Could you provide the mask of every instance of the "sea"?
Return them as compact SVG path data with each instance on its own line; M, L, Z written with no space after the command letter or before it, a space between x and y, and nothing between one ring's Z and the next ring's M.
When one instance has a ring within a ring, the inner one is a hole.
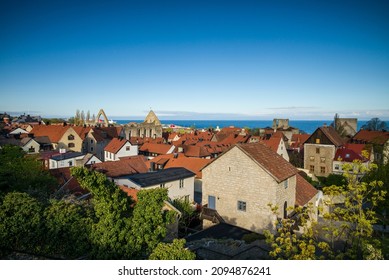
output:
M167 126L167 127L172 125L184 127L192 127L198 129L218 128L228 127L232 126L242 128L259 128L272 127L273 120L160 120L163 126ZM317 128L324 125L324 124L329 125L334 121L332 120L289 120L289 126L294 127L299 129L301 133L306 133L310 134L314 132ZM131 122L135 122L139 123L145 120L112 120L119 124L126 124ZM357 131L364 125L367 121L357 121Z

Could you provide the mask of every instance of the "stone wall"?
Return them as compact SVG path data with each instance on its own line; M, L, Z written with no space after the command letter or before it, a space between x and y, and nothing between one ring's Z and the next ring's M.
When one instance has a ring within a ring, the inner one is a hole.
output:
M215 196L216 204L216 209L226 222L255 232L262 233L264 229L269 229L274 230L274 224L276 217L271 212L268 204L278 205L279 209L283 209L284 202L292 206L295 204L295 189L296 183L295 176L289 180L288 188L285 188L283 182L277 183L273 177L237 147L234 147L226 153L209 165L203 170L203 194L202 199L203 205L207 204L209 195ZM246 202L246 211L238 210L238 201Z

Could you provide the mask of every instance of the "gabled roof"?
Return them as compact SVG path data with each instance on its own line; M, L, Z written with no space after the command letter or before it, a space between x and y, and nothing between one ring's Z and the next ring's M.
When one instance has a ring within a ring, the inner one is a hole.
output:
M321 131L334 146L339 147L345 144L345 142L337 132L332 126L323 126L318 128L317 128L313 134L306 140L306 142L310 140L311 138L316 136L319 130L320 131ZM314 142L315 141L311 142L314 143Z
M135 156L131 157L122 158L118 161L110 161L99 163L94 164L93 167L95 170L103 173L107 176L113 178L133 174L140 173L144 173L148 172L148 167L146 159L142 156Z
M361 155L352 150L348 148L343 147L338 149L337 148L334 159L335 161L352 162L355 160L366 161L367 159L362 157Z
M55 177L60 186L64 188L64 190L66 190L73 194L84 194L88 192L82 188L76 178L71 176L70 170L69 166L64 168L50 169L49 171L51 175Z
M79 137L83 140L85 139L88 133L91 129L91 127L77 126L71 126L72 129L76 132Z
M199 157L197 158L203 157L207 157L212 155L211 151L209 151L206 147L202 146L184 145L183 144L183 148L185 156L190 157Z
M172 149L173 145L165 144L146 143L139 148L139 151L144 152L159 154L166 154Z
M127 176L123 177L130 180L136 184L141 187L145 187L157 185L182 179L193 177L196 175L192 172L184 168L168 168L170 169L165 169L155 172L151 172Z
M315 188L299 174L297 172L296 177L296 198L295 203L299 206L305 206L318 192L319 191Z
M52 143L58 143L64 134L69 128L69 126L57 125L37 125L33 127L33 128L30 132L32 135L33 133L35 137L46 136L49 138Z
M361 130L357 132L357 134L352 138L355 142L355 140L368 143L384 145L389 139L389 132L377 131Z
M297 169L291 164L282 157L267 147L262 144L258 143L251 143L249 144L238 144L234 146L238 148L249 156L253 160L275 178L278 183L279 183L296 174L297 174Z
M113 138L103 150L114 154L118 153L121 148L128 142L129 144L128 140L125 139Z
M272 151L277 152L282 138L278 137L276 137L272 136L270 139L266 140L261 140L259 143L263 144L272 150Z

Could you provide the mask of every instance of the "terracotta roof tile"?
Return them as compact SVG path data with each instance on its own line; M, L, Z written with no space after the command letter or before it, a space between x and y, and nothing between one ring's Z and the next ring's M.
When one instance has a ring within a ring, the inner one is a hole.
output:
M117 177L123 176L131 174L144 173L148 172L149 168L146 159L142 156L136 156L132 157L121 158L119 161L111 161L93 164L93 169L103 173L107 176L112 178Z
M282 157L264 145L259 143L251 143L249 144L237 144L236 146L244 152L256 162L271 174L279 183L292 176L297 173L297 169Z
M132 197L135 203L136 202L138 201L137 192L138 194L139 190L133 188L129 188L125 186L119 186L120 189L126 193L127 193L127 195Z
M125 139L113 138L104 149L104 151L105 151L116 154L128 141Z
M166 168L183 167L195 173L197 178L202 178L201 168L202 169L203 168L212 161L211 159L193 158L184 157L180 157L178 158L174 158L169 160L165 167Z
M167 154L171 149L173 146L174 145L164 144L146 143L139 148L139 151L144 152L159 154Z
M383 145L384 144L389 140L389 132L377 131L361 130L352 138L355 142L355 140L367 143L371 143Z
M32 135L33 133L35 137L42 136L47 136L53 144L54 143L58 143L58 142L69 128L71 126L53 125L37 125L33 127L33 128L30 132Z
M296 204L300 206L305 206L318 192L319 191L315 188L299 174L296 174Z

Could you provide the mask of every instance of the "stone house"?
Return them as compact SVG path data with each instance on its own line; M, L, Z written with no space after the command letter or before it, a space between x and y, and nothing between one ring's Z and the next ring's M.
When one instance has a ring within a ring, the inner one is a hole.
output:
M269 204L277 206L280 211L280 215L285 218L292 212L287 207L296 205L296 179L297 169L280 156L264 145L259 143L253 143L251 144L238 144L232 147L213 161L202 170L203 181L202 190L202 201L204 206L208 209L216 211L221 220L227 223L260 233L265 229L274 230L277 217L270 211Z
M389 159L389 132L382 131L378 131L360 130L350 141L350 143L359 144L364 144L371 147L373 149L374 159L377 163L381 163L386 164Z
M144 121L145 122L139 123L130 123L124 126L125 133L125 137L129 140L133 137L146 137L157 138L162 137L162 126L160 121L156 115L151 109Z
M312 134L304 143L304 169L307 169L311 173L317 176L321 176L326 177L332 173L333 167L333 162L337 149L341 147L345 144L343 140L333 127L329 126L323 126L316 129Z

